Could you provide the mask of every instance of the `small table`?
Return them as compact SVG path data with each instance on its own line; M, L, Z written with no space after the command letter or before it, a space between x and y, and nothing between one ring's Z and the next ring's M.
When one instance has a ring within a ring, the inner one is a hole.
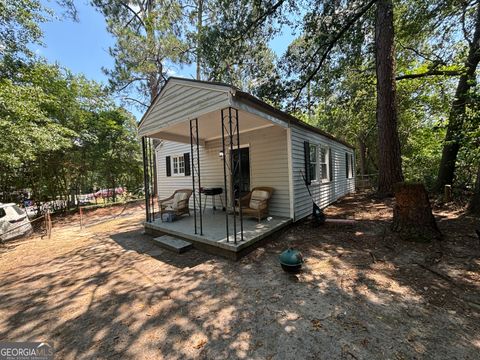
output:
M223 200L221 195L223 194L223 188L219 187L215 188L203 188L199 191L204 194L205 199L203 212L205 212L207 200L207 197L210 196L212 197L213 210L214 212L216 211L215 200L215 196L219 196L222 206L222 210L226 209L225 208L223 204Z

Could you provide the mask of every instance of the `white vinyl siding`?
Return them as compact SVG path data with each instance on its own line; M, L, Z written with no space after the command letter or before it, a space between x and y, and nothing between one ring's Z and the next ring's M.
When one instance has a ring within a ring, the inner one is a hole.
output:
M173 80L163 92L146 114L139 128L139 136L146 136L154 134L163 128L184 121L188 118L195 118L220 108L229 106L230 96L229 92L230 88L225 86L205 86L201 88L193 84L184 83L178 84ZM182 102L178 101L180 95Z
M331 153L333 174L331 174L332 181L321 183L311 183L310 188L315 202L322 208L334 202L341 197L355 191L355 177L347 179L345 175L346 171L345 153L351 154L353 158L353 149L324 136L292 124L291 130L292 164L292 170L294 198L294 220L297 221L311 214L312 208L312 201L309 195L301 175L304 170L305 165L304 156L304 141L308 141L309 143L323 146L328 148ZM331 167L327 165L327 171ZM330 157L326 154L327 159Z
M287 132L284 128L274 126L240 134L240 145L249 147L250 165L250 189L259 186L268 186L275 189L270 204L270 215L275 216L290 217L290 203L288 169ZM176 189L183 188L192 189L192 176L174 177L166 177L165 158L190 151L190 144L179 143L170 141L163 141L161 146L157 147L157 174L159 194L160 199L170 196ZM219 187L224 188L223 161L219 155L222 145L221 139L215 139L200 147L201 187ZM211 197L207 197L207 207L211 206ZM227 182L228 191L230 191L230 178ZM218 199L215 205L219 206Z

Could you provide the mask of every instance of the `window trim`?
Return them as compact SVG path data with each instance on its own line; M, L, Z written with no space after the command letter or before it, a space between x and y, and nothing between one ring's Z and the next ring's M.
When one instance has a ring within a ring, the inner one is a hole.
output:
M311 184L318 184L320 183L318 175L318 145L313 143L309 143L309 162L310 168L313 164L315 167L315 171L313 175L310 171L310 180ZM311 152L312 148L315 148L315 157L314 161L312 161L311 156ZM312 177L315 176L315 178Z
M321 184L329 183L333 180L331 180L330 167L330 153L331 149L329 146L325 145L319 145L320 149L325 149L325 162L323 163L319 161L319 165L325 165L326 167L326 178L321 178L322 173L321 175L320 168L322 167L319 167L319 180Z
M310 147L316 147L315 156L315 160L313 163L311 158L310 161L310 165L315 164L315 179L311 179L311 183L315 185L326 184L332 182L330 171L330 153L331 149L328 145L316 144L310 143ZM326 162L322 163L320 157L320 150L325 148L325 161ZM320 177L322 176L321 168L322 164L326 166L326 176L324 179Z
M184 154L174 154L176 155L171 155L171 160L170 158L171 164L171 176L185 176L185 163ZM183 172L178 171L180 170L179 162L178 161L181 157L183 160ZM176 174L175 172L175 160L177 160L177 168L178 170Z
M351 179L354 178L354 164L353 153L347 152L347 161L346 165L347 169L347 179Z

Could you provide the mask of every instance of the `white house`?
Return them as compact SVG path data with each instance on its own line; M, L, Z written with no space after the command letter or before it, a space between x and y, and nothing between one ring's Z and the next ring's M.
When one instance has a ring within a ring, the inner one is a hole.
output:
M355 189L355 169L354 150L351 145L299 120L228 84L199 81L172 77L166 83L144 116L139 125L139 137L158 139L156 148L144 140L146 159L147 180L153 180L154 172L159 199L167 198L177 189L192 189L194 195L189 199L193 217L184 216L172 223L164 223L153 214L158 206L156 201L147 202L147 221L145 225L147 231L172 234L197 243L222 247L237 252L249 246L290 222L301 220L312 213L312 200L307 189L308 184L316 204L323 208ZM268 218L257 222L240 216L233 211L233 199L239 191L241 195L257 187L270 187L274 189L269 205ZM223 193L221 198L216 199L217 208L221 207L218 200L226 203L227 211L212 211L213 196L201 196L200 188L221 188ZM153 157L148 160L149 149L155 152L155 165L150 167ZM205 211L199 209L200 202L208 207ZM241 221L244 228L239 230Z

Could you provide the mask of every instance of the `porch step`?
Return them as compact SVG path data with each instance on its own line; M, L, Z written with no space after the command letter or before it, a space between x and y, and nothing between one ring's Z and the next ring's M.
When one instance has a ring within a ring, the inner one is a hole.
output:
M178 238L168 235L162 235L164 236L157 237L153 239L154 242L161 247L178 253L182 253L188 250L192 247L192 244L188 242Z

